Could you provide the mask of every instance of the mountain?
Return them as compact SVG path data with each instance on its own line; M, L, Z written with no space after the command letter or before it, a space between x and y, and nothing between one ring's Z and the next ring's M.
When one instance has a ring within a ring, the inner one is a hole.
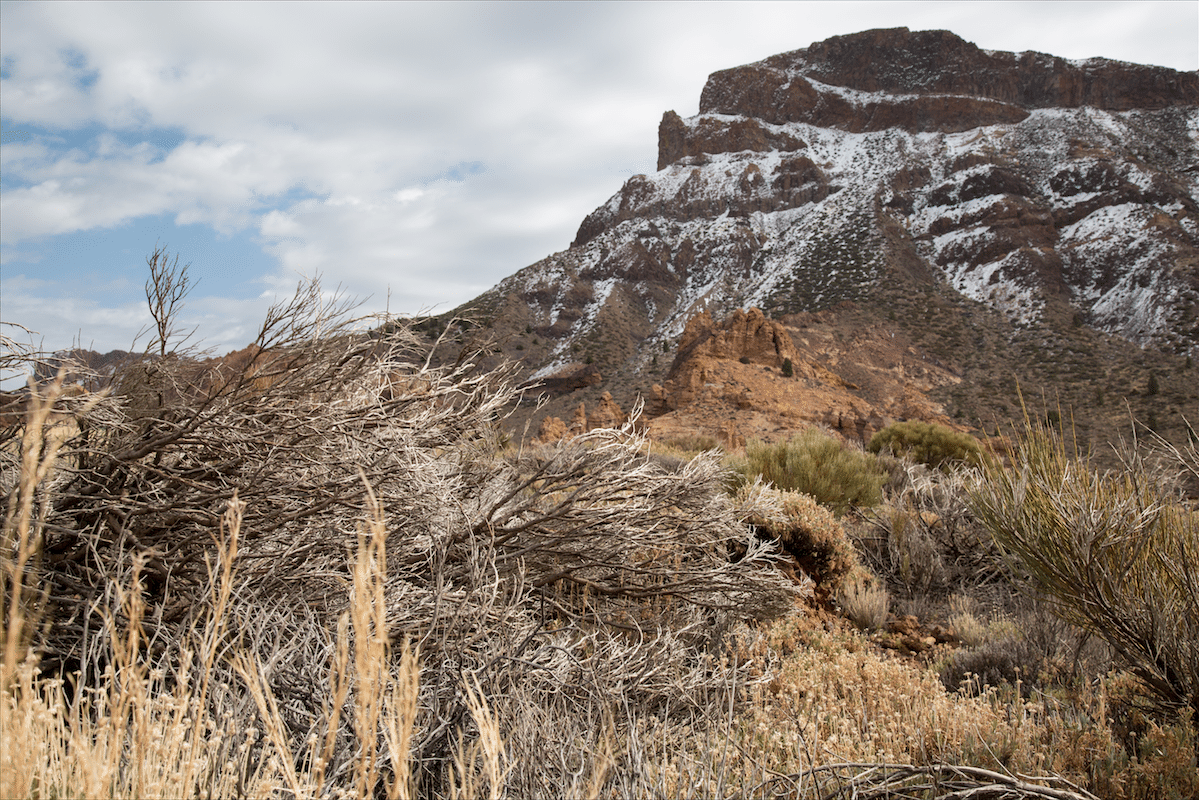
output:
M691 119L667 110L659 127L657 173L632 176L614 196L584 219L571 246L509 277L464 308L503 342L503 354L523 361L529 381L542 381L552 400L547 412L567 414L581 400L594 406L605 390L625 407L641 394L651 414L680 411L668 398L668 361L675 358L690 319L704 311L716 326L736 310L755 308L791 333L794 362L846 365L897 339L887 355L899 383L882 394L895 398L915 366L935 364L945 375L924 387L933 399L924 416L955 418L972 428L1013 413L1018 384L1075 402L1081 372L1091 407L1100 392L1116 401L1160 371L1168 384L1199 352L1199 74L1101 59L1071 61L1044 54L985 51L947 31L911 31L901 28L842 36L710 76ZM1186 381L1161 411L1199 417ZM860 391L860 415L884 420L902 412L899 402L883 408ZM801 345L803 327L823 345Z

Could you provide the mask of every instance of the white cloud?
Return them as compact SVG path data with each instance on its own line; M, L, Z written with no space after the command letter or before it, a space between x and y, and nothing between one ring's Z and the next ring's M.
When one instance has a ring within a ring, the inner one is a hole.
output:
M525 265L569 245L582 218L618 189L626 176L656 168L656 126L665 109L694 114L707 73L798 48L833 35L874 27L948 28L988 49L1038 49L1071 58L1097 55L1195 69L1199 61L1195 3L641 3L635 4L121 3L4 4L0 9L5 127L51 131L32 139L6 140L3 150L4 319L35 311L51 290L16 285L11 276L38 269L39 243L81 231L114 229L166 214L182 225L201 223L227 235L250 230L279 265L274 274L249 276L290 295L297 276L317 273L382 307L411 311L463 302ZM114 348L130 331L82 303L45 331L68 339L83 322L97 325L96 340ZM221 300L220 281L205 287L221 330L204 336L225 339L246 327L261 305ZM130 246L148 251L163 232L156 228ZM165 146L150 143L165 130L180 140Z

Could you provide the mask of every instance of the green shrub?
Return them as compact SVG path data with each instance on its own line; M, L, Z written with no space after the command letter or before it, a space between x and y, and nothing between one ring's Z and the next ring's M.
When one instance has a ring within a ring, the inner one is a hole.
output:
M882 486L888 477L874 456L846 446L831 436L815 428L810 428L785 442L771 443L752 441L746 445L746 459L742 469L747 477L760 476L780 489L796 491L810 495L818 502L833 509L839 516L852 507L866 507L880 504L882 497Z
M935 468L943 469L950 464L959 463L980 464L982 459L982 449L978 441L971 436L934 423L912 421L895 423L879 431L872 437L868 447L870 452L877 454L885 449L914 461Z
M790 358L785 358L782 364L781 371L783 376L789 378L793 377L794 373L793 363Z
M1168 493L1170 482L1147 465L1142 454L1132 453L1121 472L1098 474L1084 459L1072 457L1060 430L1028 420L1011 469L990 463L970 498L970 505L1018 570L1027 574L1035 591L1053 604L1055 614L1105 640L1131 668L1163 710L1190 707L1199 718L1199 514ZM1199 457L1192 446L1188 452L1170 448L1178 466L1189 472L1199 467Z

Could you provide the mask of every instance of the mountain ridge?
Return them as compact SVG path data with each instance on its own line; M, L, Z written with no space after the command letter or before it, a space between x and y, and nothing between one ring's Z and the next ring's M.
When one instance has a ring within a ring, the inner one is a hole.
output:
M1022 414L1026 398L1045 416L1068 411L1090 447L1106 446L1131 415L1178 439L1199 416L1194 364L1199 347L1199 75L1102 59L1070 61L1043 54L986 52L948 32L892 29L851 34L712 74L701 97L700 113L686 119L666 110L659 126L657 172L630 177L616 193L582 220L571 246L513 274L474 300L440 317L413 321L433 339L448 325L448 341L495 348L481 366L516 360L530 398L542 395L546 403L521 405L509 421L516 430L537 431L546 418L557 417L556 430L614 420L639 401L655 436L715 435L732 446L748 438L778 438L815 423L862 441L888 421L917 417L989 434ZM750 329L770 331L776 354L763 361ZM702 338L738 345L692 348Z
M687 119L667 110L659 127L659 171L629 178L619 191L582 221L571 247L519 271L468 305L507 342L503 354L524 362L528 381L570 381L585 370L592 376L562 396L559 411L607 391L623 405L649 395L690 319L705 310L717 319L756 306L775 320L854 306L886 321L908 298L943 293L967 317L951 339L963 340L982 318L1011 342L1030 337L1074 339L1085 330L1111 359L1137 361L1139 349L1193 360L1199 349L1199 75L1102 59L1071 61L1042 54L986 52L948 32L893 29L843 36L710 76L697 115ZM1097 343L1112 336L1130 343L1126 355L1114 355L1123 345ZM918 301L905 313L926 314Z

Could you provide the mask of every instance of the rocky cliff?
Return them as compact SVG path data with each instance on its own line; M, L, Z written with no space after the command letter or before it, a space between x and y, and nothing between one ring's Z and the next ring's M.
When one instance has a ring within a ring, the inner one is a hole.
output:
M527 332L507 355L525 359L532 380L577 375L584 366L603 377L586 391L611 390L621 401L661 380L693 316L705 310L720 320L737 309L760 307L770 319L864 303L890 316L925 312L897 301L933 290L954 293L1018 330L1062 321L1165 353L1199 354L1199 75L1102 59L1070 61L1043 54L986 52L948 32L894 29L843 36L712 75L702 93L699 114L687 120L668 110L660 123L658 172L631 177L612 198L585 218L571 247L515 274L472 304L495 324Z
M738 115L778 125L797 122L858 132L896 128L910 132L958 132L985 126L1020 123L1036 109L1089 107L1102 111L1158 110L1199 103L1199 75L1102 59L1070 61L1038 52L1013 53L985 51L947 31L911 31L901 28L834 37L801 50L772 57L759 63L716 72L709 78L700 99L700 114Z

